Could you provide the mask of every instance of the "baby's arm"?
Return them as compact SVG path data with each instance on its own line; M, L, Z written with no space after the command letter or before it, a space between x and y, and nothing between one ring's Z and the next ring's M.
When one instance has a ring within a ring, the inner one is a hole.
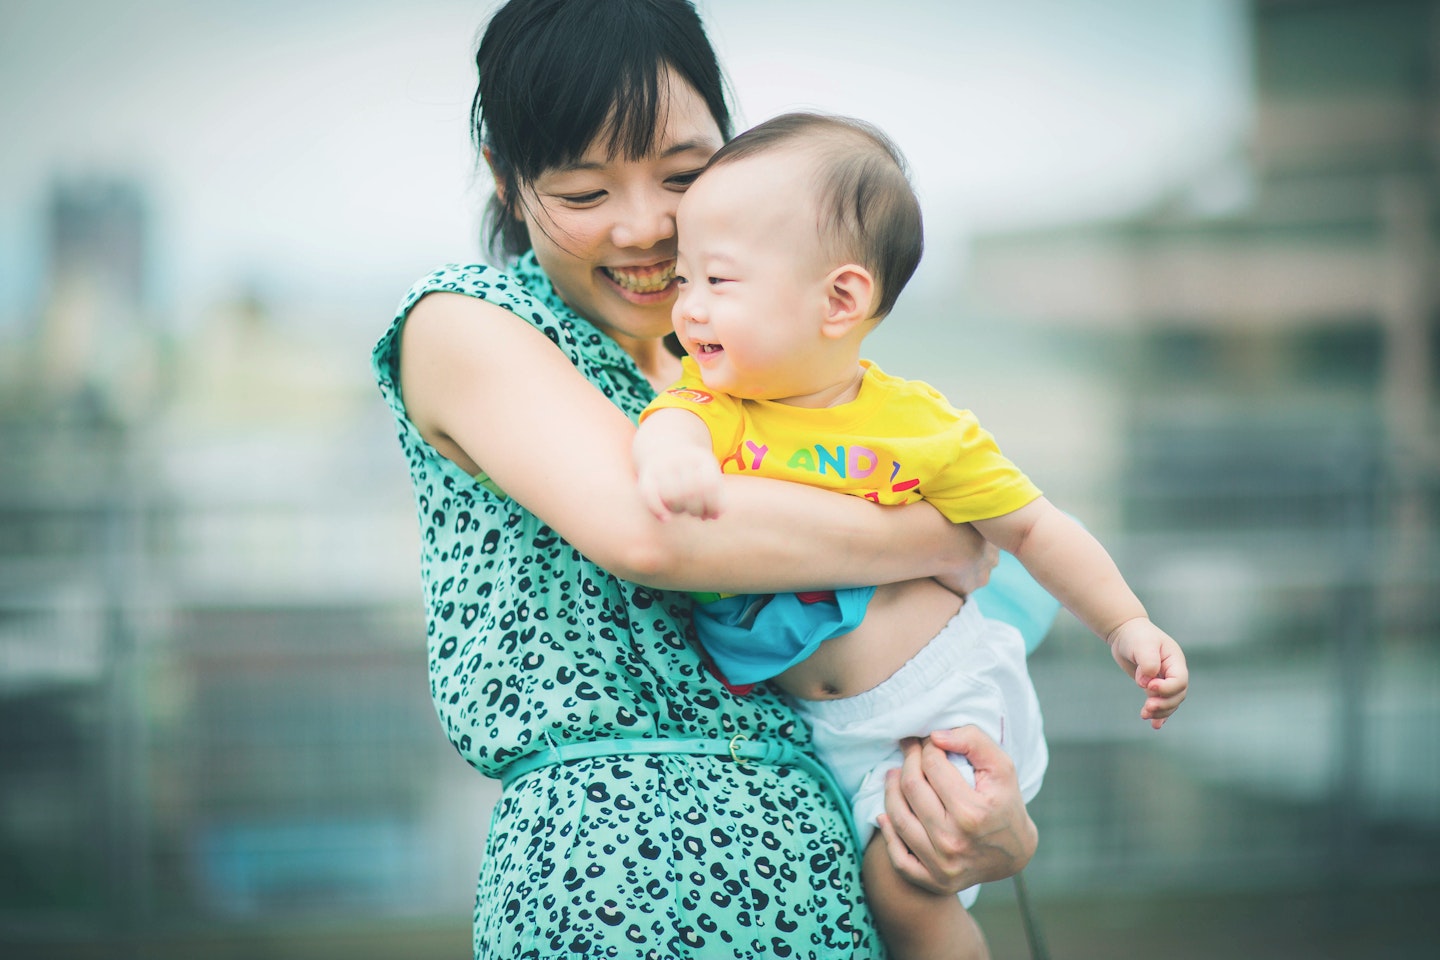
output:
M987 539L1016 556L1036 580L1111 648L1113 658L1148 695L1141 715L1158 730L1185 698L1189 677L1183 652L1176 641L1150 621L1144 608L1129 587L1105 548L1085 529L1042 497L1013 513L972 523Z
M638 428L632 446L632 454L642 500L657 518L663 521L677 514L686 514L703 519L714 519L720 515L722 507L722 473L713 453L709 428L699 416L683 409L663 408L651 412Z

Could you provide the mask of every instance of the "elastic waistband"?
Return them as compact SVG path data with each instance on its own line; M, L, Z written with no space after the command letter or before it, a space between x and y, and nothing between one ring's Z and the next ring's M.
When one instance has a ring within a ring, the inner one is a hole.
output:
M515 761L503 770L500 777L503 788L507 788L520 778L547 767L581 760L615 756L658 755L705 755L727 757L738 765L746 762L793 766L811 773L831 792L858 843L858 832L852 818L849 803L828 769L811 755L784 740L751 740L742 734L728 740L720 738L690 738L686 739L650 738L599 740L550 745L547 749Z
M806 716L821 722L840 727L870 718L891 709L896 697L904 698L923 695L930 688L945 685L957 669L970 665L974 650L981 644L988 623L975 605L967 601L928 643L890 677L871 689L849 697L827 700L798 700L797 707Z

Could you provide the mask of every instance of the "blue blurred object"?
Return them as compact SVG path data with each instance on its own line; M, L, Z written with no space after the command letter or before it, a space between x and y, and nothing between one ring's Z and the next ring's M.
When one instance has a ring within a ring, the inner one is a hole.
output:
M426 842L421 826L398 817L350 819L317 817L310 819L282 819L271 822L223 822L208 826L199 833L196 848L210 907L218 913L235 916L275 914L329 908L400 912L425 908Z
M1040 586L1017 559L1002 551L999 563L992 573L988 585L972 594L970 599L977 604L986 617L1007 623L1017 628L1024 638L1027 654L1033 653L1043 641L1053 625L1062 605Z
M793 593L769 595L740 594L696 605L693 619L697 634L727 682L734 685L757 683L778 675L811 655L824 641L853 631L862 623L875 586L833 590L833 602L813 602Z

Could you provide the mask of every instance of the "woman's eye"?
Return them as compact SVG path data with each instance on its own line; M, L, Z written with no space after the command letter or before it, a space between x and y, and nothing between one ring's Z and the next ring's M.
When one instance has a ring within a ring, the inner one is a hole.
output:
M667 182L672 185L687 189L699 176L701 171L697 169L674 175L668 178Z
M589 193L569 195L560 195L559 199L567 204L578 205L583 205L593 203L601 199L605 195L603 191L594 191Z

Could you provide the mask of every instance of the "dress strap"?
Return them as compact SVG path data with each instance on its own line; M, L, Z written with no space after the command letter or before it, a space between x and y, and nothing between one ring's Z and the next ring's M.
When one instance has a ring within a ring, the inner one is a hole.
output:
M721 738L645 738L598 740L559 744L550 743L548 748L513 762L501 772L502 787L507 788L520 778L550 766L599 757L678 754L727 757L738 766L747 762L798 767L818 779L833 796L844 816L858 847L859 836L848 801L830 771L811 755L784 740L752 740L742 734L728 740Z

